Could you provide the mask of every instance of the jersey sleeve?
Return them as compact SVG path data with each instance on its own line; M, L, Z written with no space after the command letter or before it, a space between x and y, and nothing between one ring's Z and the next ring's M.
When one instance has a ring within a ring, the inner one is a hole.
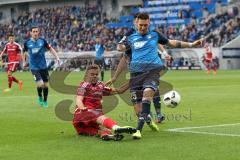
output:
M79 88L78 86L76 95L79 96L86 96L87 87L86 83L80 83Z
M127 48L129 46L128 39L129 36L134 33L134 29L133 28L129 30L118 43L118 44L122 44L126 46Z
M160 33L156 31L156 32L158 35L158 43L163 45L167 45L169 42L169 40L164 36Z
M18 49L18 53L22 54L23 52L23 50L20 44L17 43Z
M43 39L44 43L44 47L48 49L48 51L51 47L52 46L48 43L47 42L45 39Z
M126 50L124 54L124 56L129 57L131 57L132 52L131 48L127 50Z

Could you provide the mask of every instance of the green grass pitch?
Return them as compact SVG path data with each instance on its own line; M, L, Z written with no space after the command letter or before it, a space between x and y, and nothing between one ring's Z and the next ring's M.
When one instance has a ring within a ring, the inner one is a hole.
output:
M119 142L104 142L94 137L83 137L76 135L74 130L70 121L63 121L56 117L55 112L55 107L57 103L64 99L69 99L74 100L75 95L66 95L58 93L50 89L49 98L49 108L45 109L36 105L36 93L35 84L30 73L26 72L13 74L24 82L24 89L20 92L15 84L13 84L13 91L4 94L3 89L7 87L7 80L6 73L0 73L0 160L96 160L143 160L147 159L155 160L159 159L172 160L235 160L240 159L240 154L239 150L240 138L240 119L240 71L221 71L216 75L208 75L203 71L170 71L161 78L172 84L182 97L181 103L177 108L173 109L163 106L162 109L166 116L166 120L163 124L159 124L160 132L153 132L145 125L141 140L132 140L131 135L126 135L123 141ZM136 117L133 116L133 108L119 98L119 104L114 110L106 115L117 121L121 125L136 125ZM77 85L81 80L83 72L74 72L64 81L68 84ZM170 132L169 129L182 128L187 127L200 127L198 128L189 128ZM110 77L109 72L106 72L106 80ZM234 124L228 126L224 124ZM73 110L74 104L70 109Z

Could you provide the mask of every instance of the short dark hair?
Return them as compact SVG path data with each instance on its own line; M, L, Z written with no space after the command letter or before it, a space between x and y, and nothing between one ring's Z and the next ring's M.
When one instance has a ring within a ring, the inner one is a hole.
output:
M149 14L147 13L139 13L137 17L139 19L146 20L150 19Z
M36 28L40 28L36 26L32 26L30 29L30 31L31 31Z
M14 37L15 35L13 33L9 33L8 37Z
M138 18L139 13L135 13L137 14L134 14L134 17L133 15L134 19Z

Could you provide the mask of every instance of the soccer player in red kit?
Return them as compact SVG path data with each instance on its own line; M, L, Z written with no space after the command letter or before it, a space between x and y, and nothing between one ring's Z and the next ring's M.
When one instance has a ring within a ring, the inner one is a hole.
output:
M19 89L22 90L23 85L22 81L19 80L12 75L13 72L15 72L19 65L19 61L21 60L21 56L22 50L21 46L17 43L15 41L15 36L12 34L10 34L9 37L9 41L5 46L3 50L0 54L0 59L1 59L3 54L6 53L7 53L8 57L8 63L7 61L8 67L7 71L8 79L8 88L3 91L7 92L10 91L12 86L12 82L14 82L18 84L19 85Z
M212 67L213 54L209 45L207 43L204 48L205 48L204 63L207 69L207 73L209 74ZM214 72L215 74L215 71Z
M107 87L100 81L98 81L98 76L101 69L95 64L88 67L85 74L84 81L80 83L80 85L77 90L76 105L76 109L74 115L73 121L73 125L79 135L88 135L92 136L97 135L103 140L113 140L117 141L122 139L123 137L122 133L127 133L131 134L136 132L135 128L127 126L123 127L118 126L116 122L109 118L104 115L101 102L103 96L111 95L119 93L123 93L126 89L127 85L124 85L117 89Z

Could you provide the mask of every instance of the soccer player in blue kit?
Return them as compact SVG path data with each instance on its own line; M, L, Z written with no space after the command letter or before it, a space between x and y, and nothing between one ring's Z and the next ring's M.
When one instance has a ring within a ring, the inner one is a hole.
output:
M200 46L202 44L202 40L198 40L192 43L173 40L168 39L158 32L154 30L150 31L149 29L150 21L149 15L146 13L139 13L138 18L136 22L136 27L137 31L127 36L125 42L118 44L118 50L123 52L130 48L132 52L130 66L129 64L130 76L130 92L134 93L139 92L143 92L142 103L142 108L138 119L137 132L132 135L134 139L141 139L141 131L143 127L145 122L151 125L152 121L150 114L150 110L151 102L155 93L157 90L159 84L160 72L163 66L162 62L158 54L158 44L167 45L171 47L181 48L194 47Z
M98 65L101 71L101 81L105 80L104 79L104 70L105 64L103 55L105 50L105 47L102 43L100 37L97 36L96 38L95 51L96 52L95 57L95 61L94 63Z
M54 55L56 59L58 64L60 64L60 60L58 56L56 51L52 48L50 44L47 43L45 39L39 37L40 32L38 27L32 27L30 31L31 37L31 38L27 40L24 44L24 52L28 52L28 55L29 67L36 83L37 84L38 102L39 105L44 107L47 108L48 106L47 97L48 99L48 87L49 75L47 67L45 55L46 49L49 50Z
M126 50L121 59L119 63L115 73L110 80L106 82L106 85L110 85L116 81L116 80L129 63L130 63L131 59L131 49L129 48L130 49ZM161 110L161 100L159 90L157 90L153 98L153 101L156 113L156 119L158 123L160 123L166 118L162 115ZM134 109L137 116L139 115L141 108L142 93L143 92L139 93L132 92L132 97L136 97L134 98L132 98L132 102L134 105ZM133 23L134 25L126 34L121 40L119 43L124 43L125 39L126 41L126 36L130 35L131 34L136 31L136 24L138 17L138 13L134 15ZM163 46L160 44L158 44L158 47L161 52L161 54L163 54L165 58L169 58L171 56L167 54L167 53ZM152 123L148 126L154 130L156 130L157 126ZM153 127L154 126L156 127Z

